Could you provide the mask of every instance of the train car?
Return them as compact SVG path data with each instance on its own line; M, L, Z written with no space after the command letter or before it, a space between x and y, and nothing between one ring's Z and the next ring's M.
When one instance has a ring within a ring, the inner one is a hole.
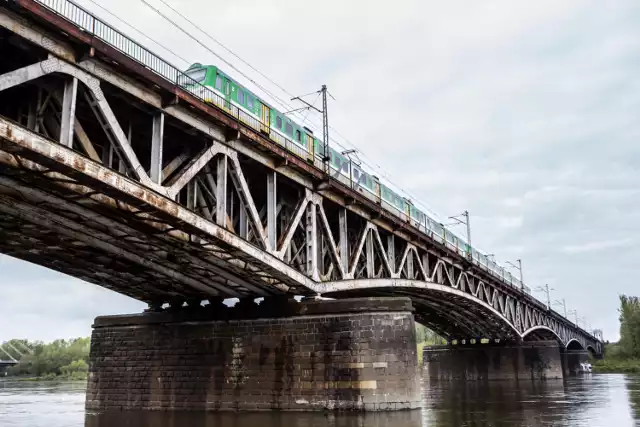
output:
M214 97L204 99L234 114L237 110L238 118L250 126L268 134L270 138L304 158L313 159L313 153L310 149L313 145L312 141L316 140L311 132L271 106L215 66L197 63L190 66L185 73L192 81L185 79L183 86L189 90L196 92L201 85L214 91L224 101L222 102Z
M390 207L396 210L398 214L404 214L405 210L404 202L404 198L396 193L384 184L380 184L380 188L381 192L380 193L381 199L385 201Z
M415 206L413 204L409 199L405 199L405 203L407 207L407 213L410 219L412 224L416 227L423 230L426 229L426 215Z

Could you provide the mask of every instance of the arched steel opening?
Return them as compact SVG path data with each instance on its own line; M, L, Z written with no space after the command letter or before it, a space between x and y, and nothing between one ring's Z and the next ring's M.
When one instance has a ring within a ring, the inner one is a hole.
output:
M545 326L537 326L529 329L522 334L523 340L528 341L557 341L560 346L564 347L564 343L562 339L556 332L549 328Z
M508 321L499 311L485 302L457 289L442 285L421 281L402 280L402 285L398 285L397 281L386 279L365 279L323 283L324 292L322 296L333 298L370 297L372 296L401 297L407 297L411 299L415 308L416 320L433 330L444 338L451 339L491 339L514 340L520 339L520 334L513 324Z
M574 338L575 339L571 339L566 345L566 349L569 350L585 350L584 346L576 339Z

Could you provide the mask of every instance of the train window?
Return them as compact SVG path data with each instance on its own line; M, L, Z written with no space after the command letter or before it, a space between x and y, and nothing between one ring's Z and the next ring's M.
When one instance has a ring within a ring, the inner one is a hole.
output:
M220 75L219 74L216 78L215 88L221 91L222 91L222 79Z
M292 123L287 123L285 132L289 135L291 136L293 132L293 128L291 124Z
M276 126L278 129L282 129L282 118L279 116L277 116L276 119Z
M254 106L254 100L252 96L248 94L247 95L247 107L251 110L253 110Z
M244 104L245 100L245 92L240 89L239 88L237 96L239 104Z
M300 130L296 130L296 140L299 142L301 142L301 134Z
M205 79L207 70L208 69L205 68L201 69L189 72L187 74L190 78L199 83L202 83Z

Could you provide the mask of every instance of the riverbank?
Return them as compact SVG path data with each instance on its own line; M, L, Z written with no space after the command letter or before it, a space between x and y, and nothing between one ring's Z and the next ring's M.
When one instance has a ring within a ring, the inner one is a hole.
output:
M593 371L599 373L640 373L640 359L632 359L634 358L626 359L607 358L600 360L596 360L592 362Z
M41 376L8 376L0 377L0 381L32 382L71 382L86 381L88 376L86 372L75 372L68 375L62 375L48 374Z

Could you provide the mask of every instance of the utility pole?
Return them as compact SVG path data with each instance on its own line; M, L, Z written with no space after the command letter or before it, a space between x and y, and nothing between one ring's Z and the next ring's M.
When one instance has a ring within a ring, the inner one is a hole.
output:
M575 326L578 327L578 315L577 310L573 309L567 313L575 315Z
M471 243L471 231L469 213L466 209L462 214L448 217L456 222L446 225L452 225L465 224L466 228L467 252L467 257L472 260ZM459 218L464 216L464 220Z
M520 274L520 279L523 289L524 287L523 272L522 265L522 261L521 259L517 259L517 260L519 267L518 267Z
M546 293L547 299L547 306L550 311L551 308L550 295L550 291L555 289L553 288L549 288L549 284L545 284L545 287L538 287L537 286L536 291L540 291Z
M322 97L323 105L323 131L324 153L324 160L325 171L328 175L330 172L330 165L329 136L328 114L327 101L327 87L323 84L321 88Z
M520 271L519 272L519 273L521 285L521 291L525 292L524 291L524 284L522 266L522 261L521 259L517 259L516 262L519 264L517 265L516 265L509 261L507 261L505 262L509 264Z
M312 93L309 94L292 98L291 100L298 100L306 105L305 109L312 109L323 115L323 146L324 144L323 157L324 170L328 175L330 172L330 165L329 132L328 115L327 94L335 100L332 95L328 93L326 85L323 85L319 91L313 93L317 93L322 95L322 109L319 109L302 98L304 96L311 95ZM299 111L299 109L290 111Z
M567 311L566 302L564 298L561 300L557 300L553 303L555 304L564 306L563 307L564 311L564 317L567 318L568 318Z

